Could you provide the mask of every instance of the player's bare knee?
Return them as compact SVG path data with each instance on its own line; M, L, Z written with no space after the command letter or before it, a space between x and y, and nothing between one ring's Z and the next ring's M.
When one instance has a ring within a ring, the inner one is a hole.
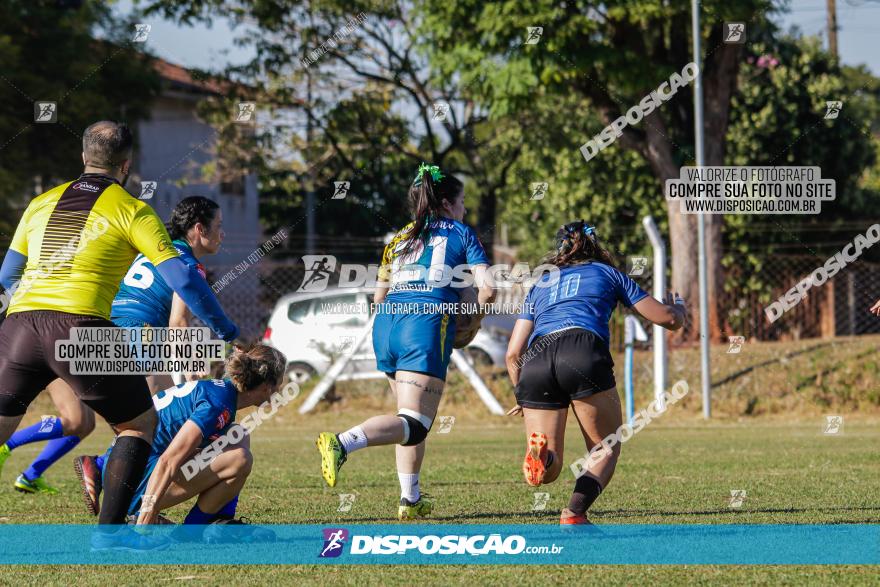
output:
M252 469L254 459L251 451L244 447L238 447L224 453L224 458L227 460L226 467L231 475L235 477L245 477L249 475Z
M75 436L82 439L88 436L95 429L95 420L84 415L81 417L69 419L62 417L62 426L65 436Z

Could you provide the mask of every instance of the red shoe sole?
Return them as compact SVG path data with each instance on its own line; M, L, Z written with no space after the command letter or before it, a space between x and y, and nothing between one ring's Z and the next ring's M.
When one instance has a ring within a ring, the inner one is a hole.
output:
M98 500L94 498L88 488L88 483L86 480L86 475L82 465L84 460L81 456L74 459L74 468L77 476L81 483L81 488L84 501L85 504L90 513L96 516L99 515L100 509L100 504Z
M533 433L529 436L527 452L523 464L523 470L526 482L532 486L539 486L542 484L546 470L545 464L547 451L546 447L547 443L547 438L545 434L541 433Z
M560 518L560 525L592 525L586 517L587 516L573 516L566 518Z

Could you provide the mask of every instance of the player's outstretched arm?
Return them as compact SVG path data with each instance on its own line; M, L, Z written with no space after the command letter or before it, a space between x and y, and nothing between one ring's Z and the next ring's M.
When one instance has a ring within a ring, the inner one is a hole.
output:
M226 341L231 341L238 337L239 331L238 327L227 317L210 287L195 266L189 265L177 257L163 261L155 267L165 281L180 297L193 313L204 322L219 336Z
M635 303L632 307L639 315L653 323L669 330L677 330L684 326L687 311L683 301L676 293L675 296L668 296L667 303L663 303L657 300L652 296L648 296Z
M478 303L482 305L491 304L495 299L496 295L495 284L491 274L488 270L488 265L483 264L473 265L472 269L474 276L474 282L478 289Z
M149 479L142 501L142 505L137 524L151 524L155 522L160 511L160 504L175 474L180 468L188 457L196 450L203 439L202 431L192 420L185 422L166 450L160 455Z

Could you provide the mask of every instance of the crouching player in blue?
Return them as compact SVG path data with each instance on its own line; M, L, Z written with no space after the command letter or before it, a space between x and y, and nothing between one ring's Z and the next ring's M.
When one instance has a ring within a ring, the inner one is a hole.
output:
M226 360L225 379L187 382L159 393L152 398L159 418L145 474L138 487L129 508L129 515L140 524L159 524L161 511L196 497L196 501L183 522L185 526L198 525L198 528L183 528L174 534L179 538L202 539L208 542L220 542L232 536L239 541L274 541L274 534L266 528L251 526L236 528L234 533L224 532L218 526L230 524L241 525L246 523L235 517L238 496L251 470L253 459L245 429L233 422L238 410L267 402L280 387L287 362L283 354L274 348L263 345L256 345L246 351L235 351ZM229 443L217 442L209 458L199 458L200 452L224 435ZM91 467L83 482L97 485L99 472Z
M340 434L325 432L318 435L317 446L322 458L322 476L330 487L335 486L340 467L353 452L367 447L396 444L397 469L401 490L398 518L402 520L425 516L432 511L432 501L423 498L420 488L420 471L425 452L425 440L435 418L445 385L446 373L456 335L456 322L439 304L459 303L462 289L448 279L450 272L461 267L469 267L479 288L478 301L484 304L493 301L494 291L488 270L489 260L474 231L463 223L465 212L463 184L455 177L441 173L440 168L422 163L409 193L409 201L415 220L398 233L385 249L375 296L378 305L373 331L373 343L379 370L385 372L392 390L397 396L398 414L376 416Z

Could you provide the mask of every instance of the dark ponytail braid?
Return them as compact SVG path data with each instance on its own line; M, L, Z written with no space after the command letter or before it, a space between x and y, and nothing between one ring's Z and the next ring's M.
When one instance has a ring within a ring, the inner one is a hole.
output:
M611 255L600 243L594 227L590 226L583 219L562 226L556 233L556 249L545 257L544 262L561 268L566 266L575 265L591 261L596 261L614 267L615 263Z
M420 241L424 244L427 234L426 229L431 219L441 213L443 200L454 202L463 189L463 183L453 176L441 173L439 167L422 163L408 193L410 209L414 219L413 225L403 241L403 247L400 255L404 256L416 250Z

